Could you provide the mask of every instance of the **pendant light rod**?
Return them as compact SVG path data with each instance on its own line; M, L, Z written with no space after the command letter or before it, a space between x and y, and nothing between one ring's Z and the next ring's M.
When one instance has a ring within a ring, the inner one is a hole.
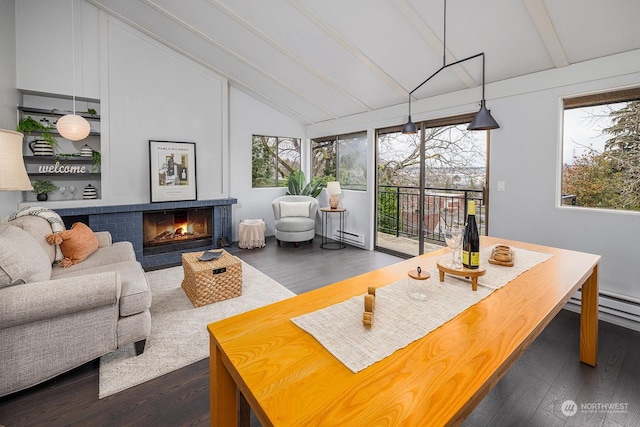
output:
M402 129L402 133L416 133L417 127L411 120L411 100L413 93L446 68L474 59L481 56L482 58L482 91L481 108L468 129L471 130L482 130L499 128L499 126L491 116L485 105L485 52L478 53L457 61L447 64L446 59L446 19L447 1L443 0L444 4L443 13L443 65L417 86L409 93L409 119ZM478 115L481 115L483 119L481 125L477 124Z
M484 99L484 56L485 56L484 52L480 52L482 53L475 54L466 58L442 66L442 67L432 74L409 93L410 96L417 90L443 70L447 68L478 57L481 56L483 57L483 71L482 75L483 95Z

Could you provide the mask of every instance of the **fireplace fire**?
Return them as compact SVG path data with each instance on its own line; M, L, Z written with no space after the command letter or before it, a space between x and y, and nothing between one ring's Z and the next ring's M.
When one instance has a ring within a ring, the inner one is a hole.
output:
M212 208L191 208L185 209L143 212L143 255L151 255L213 245Z

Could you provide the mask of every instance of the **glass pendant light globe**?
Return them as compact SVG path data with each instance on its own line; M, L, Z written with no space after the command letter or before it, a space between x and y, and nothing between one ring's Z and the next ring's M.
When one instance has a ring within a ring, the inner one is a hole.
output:
M84 118L75 114L68 114L58 119L56 126L61 136L69 140L74 141L82 140L88 136L91 130L89 122Z

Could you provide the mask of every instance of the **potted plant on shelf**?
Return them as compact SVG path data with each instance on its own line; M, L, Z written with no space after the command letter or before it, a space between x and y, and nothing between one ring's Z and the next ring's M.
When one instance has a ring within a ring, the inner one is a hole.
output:
M57 189L57 186L50 181L42 180L38 180L32 183L33 190L37 195L37 201L48 201L48 193L49 193Z
M17 131L22 133L26 136L30 136L32 132L39 132L42 140L53 149L57 147L57 142L51 133L50 128L44 126L30 116L29 116L19 121L17 128ZM29 144L30 149L35 153L34 148Z

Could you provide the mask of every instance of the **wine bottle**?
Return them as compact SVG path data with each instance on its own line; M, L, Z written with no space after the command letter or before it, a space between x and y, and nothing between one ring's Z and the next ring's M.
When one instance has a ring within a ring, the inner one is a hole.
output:
M474 269L479 268L479 250L480 246L479 241L479 235L475 215L475 202L471 200L468 201L467 220L464 233L462 252L462 263L465 268Z

